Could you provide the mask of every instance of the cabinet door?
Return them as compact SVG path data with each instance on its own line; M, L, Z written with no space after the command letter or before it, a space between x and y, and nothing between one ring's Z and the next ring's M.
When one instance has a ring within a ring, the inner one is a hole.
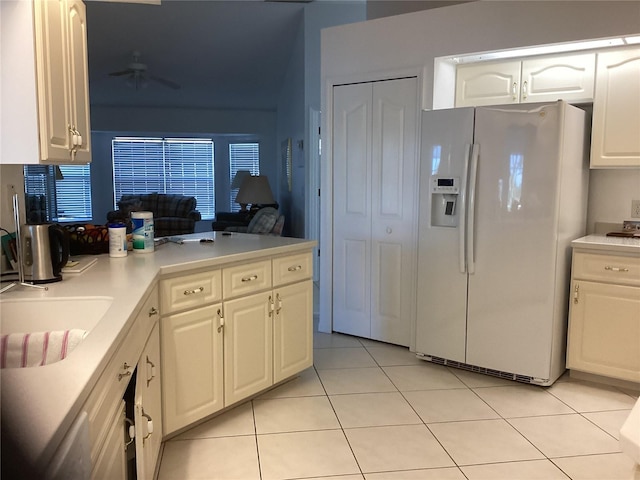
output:
M521 82L521 61L510 61L508 62L497 62L463 65L457 66L456 93L455 107L519 103L519 90Z
M67 0L68 32L69 73L70 85L69 89L72 126L78 131L82 139L82 143L77 147L75 156L71 157L74 162L81 163L87 163L91 161L90 150L90 125L89 102L87 37L86 12L84 3L80 0Z
M640 383L640 306L640 288L575 280L572 284L572 299L570 304L567 367L581 371Z
M522 81L520 99L521 103L556 101L560 99L570 102L583 102L592 101L593 97L595 72L595 53L579 55L570 55L524 60L522 64Z
M138 364L136 384L135 403L136 447L137 479L153 479L162 439L162 414L160 374L160 343L159 328L157 324L153 329Z
M67 19L66 0L35 1L36 69L38 89L40 140L40 161L70 161L71 139L69 129L72 124L71 103L69 98L70 92L68 87L69 83L67 36Z
M626 49L597 54L596 86L593 107L593 117L591 151L591 167L640 167L640 96L640 49Z
M190 311L161 318L163 414L164 435L167 435L216 411L223 407L223 338L220 316L223 311L220 303Z
M273 295L270 291L225 302L224 307L225 322L224 331L224 371L225 385L224 389L225 405L230 405L272 385L273 381L273 316L274 312Z
M278 288L274 291L276 312L274 327L274 383L279 382L311 366L313 362L313 293L312 280L305 281L284 287Z
M125 450L125 404L123 400L118 406L111 421L106 426L108 431L104 445L92 471L91 478L96 480L109 479L125 479L127 476L127 468Z

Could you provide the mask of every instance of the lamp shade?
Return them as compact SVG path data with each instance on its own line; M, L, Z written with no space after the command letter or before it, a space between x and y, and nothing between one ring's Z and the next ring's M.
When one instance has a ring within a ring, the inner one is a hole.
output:
M242 204L273 204L275 201L268 181L268 177L264 175L260 175L258 176L246 176L243 180L240 186L239 191L236 197L236 202Z
M250 176L251 174L249 170L238 170L235 175L232 181L231 185L231 189L237 189L242 185L242 181L243 181L245 177Z

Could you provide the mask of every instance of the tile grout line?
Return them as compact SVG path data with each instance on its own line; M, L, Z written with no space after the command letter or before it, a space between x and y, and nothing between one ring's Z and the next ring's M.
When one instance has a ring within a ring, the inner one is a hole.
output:
M347 436L343 426L328 393L327 394L326 388L318 372L317 366L313 365L314 370L323 389L325 393L325 396L335 416L343 436L347 444L360 473L364 479L364 473L356 456L352 446Z

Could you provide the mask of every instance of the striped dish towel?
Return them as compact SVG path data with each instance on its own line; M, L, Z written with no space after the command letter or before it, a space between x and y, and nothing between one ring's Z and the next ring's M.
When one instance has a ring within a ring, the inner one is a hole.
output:
M15 333L0 336L0 368L36 367L56 362L65 358L84 338L88 332L81 329L26 333Z

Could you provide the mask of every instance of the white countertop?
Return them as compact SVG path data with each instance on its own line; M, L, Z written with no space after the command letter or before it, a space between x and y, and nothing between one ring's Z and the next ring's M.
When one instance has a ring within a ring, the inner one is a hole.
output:
M183 244L168 243L158 246L153 253L129 253L127 257L112 258L105 254L97 256L98 261L80 274L63 274L63 281L49 284L49 291L17 286L0 296L0 316L3 300L93 296L112 297L113 301L103 318L65 360L42 367L7 369L0 370L1 394L1 419L4 431L7 426L20 432L15 439L19 446L26 449L31 463L35 465L46 464L71 425L118 345L126 335L147 294L151 291L159 276L176 274L189 270L210 268L236 261L245 261L267 255L277 255L309 250L315 245L315 241L263 235L236 234L226 236L217 231L181 236L186 239L213 238L215 243L187 242Z
M572 247L581 249L601 251L603 253L606 251L610 253L628 253L640 255L640 238L608 237L606 235L598 234L592 234L575 240L571 242Z

